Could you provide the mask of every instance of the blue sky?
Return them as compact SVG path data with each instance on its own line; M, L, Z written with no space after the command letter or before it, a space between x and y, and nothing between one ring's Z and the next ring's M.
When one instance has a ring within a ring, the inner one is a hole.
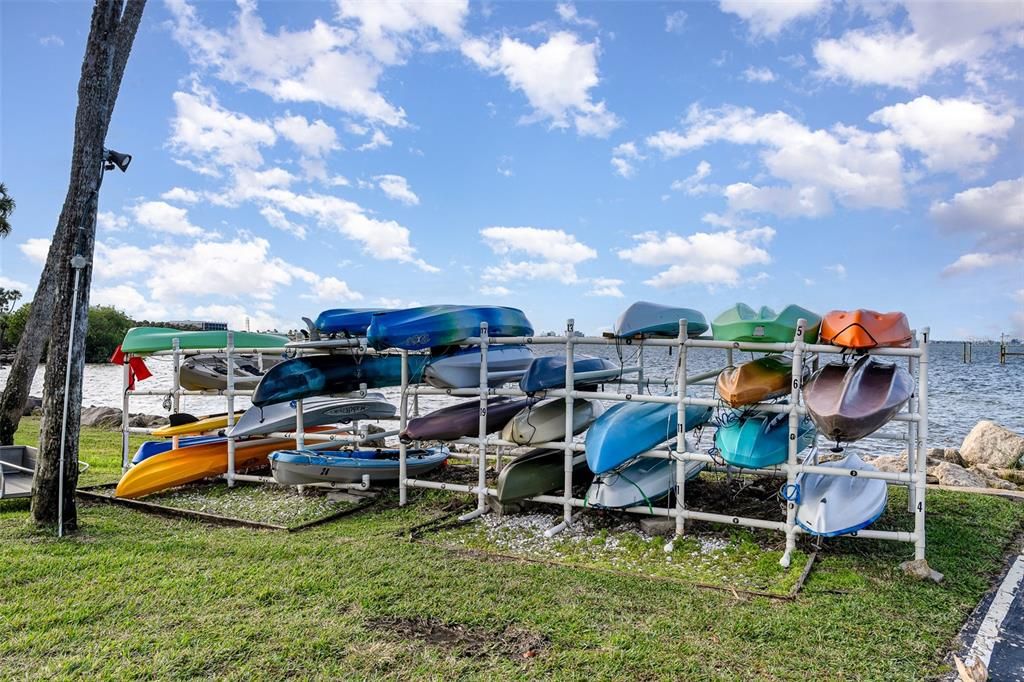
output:
M1021 119L1024 14L1019 3L797 2L648 3L234 3L149 0L108 134L108 146L135 156L128 174L109 174L103 186L92 301L119 306L138 318L224 318L236 326L291 328L325 308L478 302L521 306L539 329L561 329L570 315L588 333L603 330L635 299L698 307L710 318L736 301L777 306L793 302L818 311L859 307L906 311L914 326L930 325L937 338L1024 333L1024 158ZM66 189L77 84L91 8L87 3L2 2L1 174L18 203L12 236L0 245L0 285L33 289Z

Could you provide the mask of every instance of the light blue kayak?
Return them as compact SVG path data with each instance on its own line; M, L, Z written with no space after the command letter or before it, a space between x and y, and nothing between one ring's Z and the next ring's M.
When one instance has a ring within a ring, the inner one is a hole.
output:
M675 487L675 473L672 460L656 458L641 457L625 467L596 478L589 488L585 498L589 506L600 508L619 509L643 505L648 505L667 496ZM685 466L685 479L689 480L697 476L705 466L704 462L675 462L676 466Z
M534 332L532 325L521 310L507 307L489 306L436 305L374 314L366 334L368 342L378 349L393 347L408 350L418 350L458 344L469 338L480 336L480 323L488 322L488 336L532 336Z
M360 337L365 336L373 315L378 313L391 312L391 309L378 308L356 309L340 308L326 310L320 313L315 322L316 329L323 334L338 334L350 337Z
M885 480L866 478L862 476L829 476L802 472L796 481L798 509L795 522L809 534L830 537L857 532L869 526L883 514L886 508L888 487ZM841 460L822 463L823 467L864 471L877 471L876 467L863 461L856 454L852 453Z
M722 459L731 465L744 468L761 468L774 466L782 463L788 459L789 423L788 414L755 413L737 418L717 429L715 437L715 444ZM801 452L814 443L816 432L813 422L806 416L801 419L798 430L797 452Z
M273 452L268 457L274 479L279 483L287 485L303 485L325 482L346 483L361 482L363 475L369 475L371 484L398 481L400 465L398 450L358 450L327 453L306 449L302 450L281 450ZM407 454L407 473L409 477L419 476L443 465L449 456L448 448L438 447L427 449L408 449Z
M602 474L614 470L638 455L676 437L678 425L677 405L671 404L636 402L621 402L609 409L592 424L586 434L586 457L588 465L595 474ZM708 422L712 413L711 407L687 406L685 427L688 431Z
M534 359L520 380L520 390L528 394L544 390L564 388L566 384L565 380L566 360L564 356L545 356ZM573 362L573 369L575 376L584 373L597 372L598 374L585 380L574 380L576 386L597 384L612 380L620 376L621 372L620 366L606 359L579 355Z
M687 321L687 337L699 336L708 330L708 323L703 313L694 309L664 305L642 301L633 304L622 313L614 325L613 332L616 337L629 338L638 336L649 337L677 337L679 332L679 320L683 319Z

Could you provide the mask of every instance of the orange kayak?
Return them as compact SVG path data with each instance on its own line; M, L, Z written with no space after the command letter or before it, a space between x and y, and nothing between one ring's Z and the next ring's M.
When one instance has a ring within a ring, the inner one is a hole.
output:
M837 310L829 312L822 321L820 336L822 343L854 349L865 349L879 347L909 347L912 338L909 323L905 314L901 312L880 313L872 310L858 309L851 311L843 311Z
M717 391L721 399L734 408L778 397L789 393L792 373L792 363L790 358L778 355L770 355L732 367L728 367L719 374L717 384Z
M225 474L228 466L227 441L220 441L211 443L202 443L182 448L178 448L147 458L127 471L123 476L116 489L115 496L121 498L137 498L177 486L203 479ZM295 439L267 438L236 442L235 455L235 470L239 471L267 465L269 454L277 450L296 449ZM341 447L340 441L336 446Z

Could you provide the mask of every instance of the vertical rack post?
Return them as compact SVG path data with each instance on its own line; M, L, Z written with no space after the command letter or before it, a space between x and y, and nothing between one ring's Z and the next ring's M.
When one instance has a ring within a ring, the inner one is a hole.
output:
M675 539L682 537L685 532L684 503L687 461L684 454L688 451L686 440L686 412L685 399L687 392L687 346L688 324L686 319L680 319L678 340L679 348L677 375L677 439L675 448L676 454L673 465L675 487L675 533L672 541L663 546L666 552L673 552Z
M488 335L488 322L481 322L480 329L480 349L481 355L479 377L478 449L477 462L478 471L477 486L477 508L470 512L459 517L459 521L467 521L480 516L485 513L487 506L486 490L487 440L488 376L487 365L489 340Z
M784 553L780 560L780 565L785 568L790 567L792 553L795 547L796 537L795 523L797 502L797 494L793 492L795 489L797 461L799 446L799 427L801 419L798 408L802 381L802 357L804 342L804 332L807 322L804 318L798 319L794 342L789 408L789 420L788 455L786 467L787 484L786 519L786 545Z
M172 341L172 364L173 368L172 389L172 412L176 414L180 412L180 394L181 390L180 377L181 362L180 339L176 337ZM172 439L172 448L177 448L179 445L179 436L175 435Z
M408 351L403 348L400 352L400 365L401 387L399 413L399 427L400 433L406 429L408 418L408 394L409 380ZM407 447L404 441L400 440L399 447L399 505L404 507L407 503L408 488L407 483Z
M544 536L549 538L562 531L572 523L572 490L574 449L572 443L572 422L575 385L574 366L574 319L569 318L566 325L565 369L566 433L564 437L564 470L562 502L563 506L563 520L559 523L545 531Z
M637 384L636 391L638 395L643 395L645 384L645 355L643 343L641 340L638 352L638 361Z
M227 360L227 430L230 431L234 424L234 402L235 384L233 354L234 356L234 338L233 331L228 331L226 352ZM228 486L232 488L235 484L235 453L235 438L229 435L227 440L228 468L226 475Z
M129 465L129 427L130 379L130 367L126 361L123 367L122 417L121 421L122 441L122 472L127 472Z
M928 373L928 343L931 329L925 327L922 331L920 350L918 381L918 412L920 419L917 428L917 451L915 471L917 479L914 483L916 503L914 511L915 515L915 560L925 560L926 540L925 515L928 421L928 393L927 389ZM910 448L908 444L908 461L910 456Z
M301 450L305 448L304 413L303 400L300 398L295 401L296 403L295 409L296 413L296 439L296 448Z
M907 462L907 472L912 475L916 472L917 450L917 423L910 420L907 424L907 444L906 448ZM917 491L913 479L908 488L908 513L915 513ZM917 414L919 389L915 387L908 404L908 412L912 415ZM907 356L908 372L913 377L917 377L917 363L914 356ZM918 348L917 333L915 329L911 333L912 338L911 347Z

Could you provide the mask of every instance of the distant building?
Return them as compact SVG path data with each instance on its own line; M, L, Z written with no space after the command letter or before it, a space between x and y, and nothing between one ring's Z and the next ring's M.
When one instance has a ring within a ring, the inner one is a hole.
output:
M229 325L225 322L204 321L192 320L179 320L177 321L169 321L165 323L168 326L183 330L214 331L227 330Z

